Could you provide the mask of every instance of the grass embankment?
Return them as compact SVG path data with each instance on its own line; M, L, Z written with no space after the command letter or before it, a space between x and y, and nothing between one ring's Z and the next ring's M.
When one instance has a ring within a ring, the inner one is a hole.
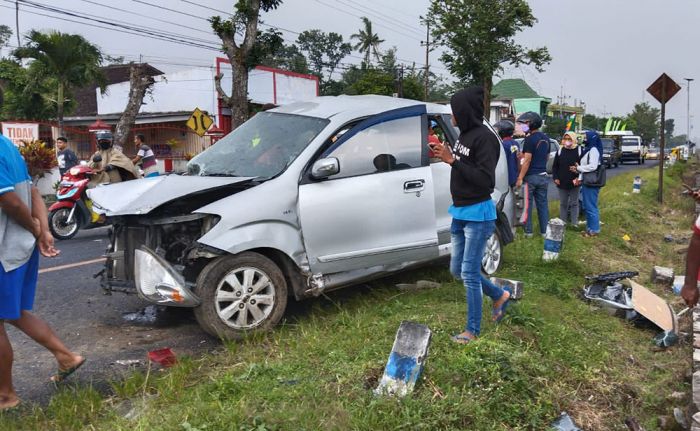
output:
M0 429L194 430L386 430L393 429L544 430L560 411L568 411L585 430L624 429L623 418L634 415L648 430L657 429L657 416L670 415L673 407L689 404L690 346L686 343L661 352L650 341L656 331L638 328L579 299L584 274L638 269L641 282L672 301L678 311L681 303L668 288L649 285L650 264L672 266L682 274L684 256L674 252L680 245L663 241L664 234L687 235L693 218L693 201L680 195L680 167L667 176L665 206L655 205L656 169L638 171L645 181L641 195L631 195L633 172L611 179L601 194L603 235L587 240L568 230L561 260L547 265L541 261L542 239L519 239L507 247L500 275L525 281L525 299L510 308L508 317L498 327L490 323L486 306L482 339L465 347L448 339L464 325L465 305L463 287L452 280L445 268L421 269L363 287L352 288L294 306L284 325L272 333L223 346L220 351L202 358L182 360L178 366L164 372L139 373L114 384L114 395L106 398L89 388L66 388L59 391L46 408L28 408L0 416ZM401 400L376 397L371 392L382 372L400 321L411 320L428 324L435 333L425 371L415 393ZM406 293L397 291L393 283L425 278L442 282L441 289ZM689 393L685 400L669 400L673 391ZM137 417L127 420L123 414L134 406Z

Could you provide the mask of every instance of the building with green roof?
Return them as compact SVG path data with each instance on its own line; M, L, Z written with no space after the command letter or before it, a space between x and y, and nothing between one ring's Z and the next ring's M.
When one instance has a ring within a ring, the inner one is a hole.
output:
M523 79L503 79L493 86L492 93L492 100L508 99L512 99L515 112L516 115L529 111L536 112L545 118L547 112L547 106L551 103L551 99L537 94Z

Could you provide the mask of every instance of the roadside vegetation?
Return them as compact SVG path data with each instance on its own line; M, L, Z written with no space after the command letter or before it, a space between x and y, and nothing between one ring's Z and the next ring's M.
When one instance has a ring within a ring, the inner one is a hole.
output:
M541 262L543 239L519 239L507 247L500 276L525 281L524 298L509 308L508 316L498 325L491 324L486 306L481 340L464 347L450 341L449 335L458 332L465 322L464 287L451 280L445 265L438 265L333 293L324 298L291 305L285 323L272 333L254 336L244 341L222 345L220 350L199 358L182 358L176 367L162 371L153 368L112 384L112 392L104 395L89 387L62 387L45 407L26 405L15 411L0 413L0 430L74 429L89 430L384 430L395 429L544 430L563 411L569 412L579 426L587 430L624 429L623 419L632 415L648 430L657 429L658 416L672 416L672 409L690 404L691 347L688 341L662 351L651 343L656 330L636 327L582 300L579 294L586 274L625 270L639 270L639 281L671 302L677 312L684 306L668 287L649 284L651 265L673 266L682 275L685 255L676 252L682 245L663 241L666 234L689 237L695 203L680 194L682 173L694 171L688 164L678 164L667 173L665 206L656 205L656 169L647 169L616 176L601 192L603 235L588 240L568 229L560 261L548 264ZM415 393L401 400L378 397L372 393L382 373L400 321L411 320L426 324L434 331L429 357ZM430 278L443 284L438 289L413 292L398 291L394 284ZM643 176L642 194L631 194L634 174ZM681 321L683 331L689 330L689 312ZM672 392L684 392L686 399L670 399Z

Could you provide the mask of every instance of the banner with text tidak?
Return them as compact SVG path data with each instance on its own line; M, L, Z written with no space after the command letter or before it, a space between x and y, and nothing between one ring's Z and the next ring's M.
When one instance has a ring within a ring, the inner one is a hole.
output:
M22 141L30 141L39 139L39 123L20 123L2 122L2 134L13 142L16 146L20 145Z

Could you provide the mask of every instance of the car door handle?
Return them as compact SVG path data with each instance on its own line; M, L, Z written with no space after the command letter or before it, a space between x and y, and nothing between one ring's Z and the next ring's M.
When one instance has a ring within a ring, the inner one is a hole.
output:
M424 188L425 181L421 179L420 180L416 180L406 181L404 184L404 192L411 193L423 190Z

